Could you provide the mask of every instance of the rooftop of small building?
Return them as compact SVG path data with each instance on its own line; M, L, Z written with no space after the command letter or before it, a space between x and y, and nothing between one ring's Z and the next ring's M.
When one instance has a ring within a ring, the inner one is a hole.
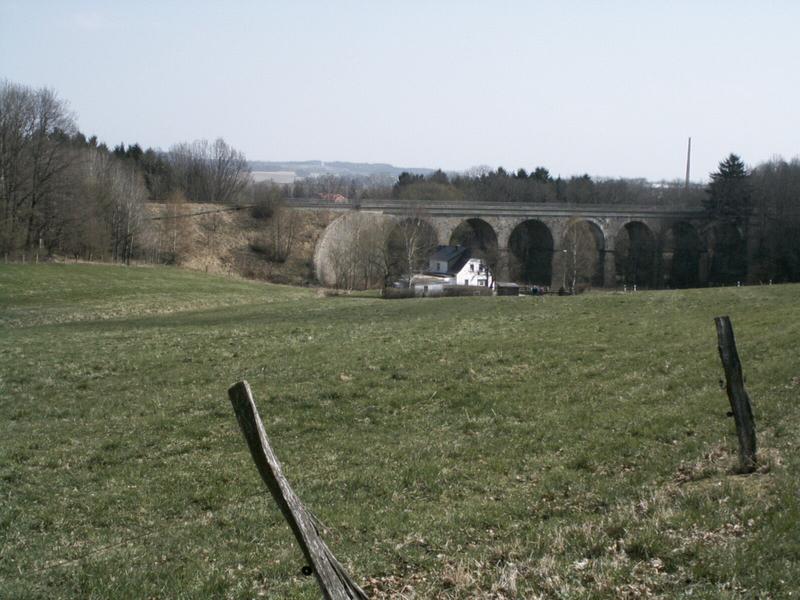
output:
M429 259L431 260L446 262L450 262L456 259L461 258L461 254L470 252L467 247L458 245L453 246L451 245L439 245Z

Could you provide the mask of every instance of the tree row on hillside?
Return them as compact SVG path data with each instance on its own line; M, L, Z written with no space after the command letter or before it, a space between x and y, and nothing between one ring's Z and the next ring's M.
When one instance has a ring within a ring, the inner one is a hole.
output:
M247 162L243 154L219 139L211 143L204 140L174 145L167 153L122 143L111 150L93 136L88 138L77 129L74 117L63 100L48 88L35 89L5 81L0 81L0 237L0 251L7 256L29 252L57 253L89 259L124 261L144 252L139 243L147 217L144 206L148 202L203 202L231 204L242 200L250 180Z
M587 175L574 176L569 178L552 177L546 168L538 167L529 173L524 168L511 173L500 167L494 170L487 167L472 169L466 173L449 176L440 170L428 176L406 173L401 174L391 190L390 197L407 200L458 200L487 203L504 202L538 203L599 204L653 204L674 206L699 205L704 195L702 186L694 184L689 186L674 184L654 186L645 180L629 179L595 179ZM376 195L386 194L381 190L375 190Z

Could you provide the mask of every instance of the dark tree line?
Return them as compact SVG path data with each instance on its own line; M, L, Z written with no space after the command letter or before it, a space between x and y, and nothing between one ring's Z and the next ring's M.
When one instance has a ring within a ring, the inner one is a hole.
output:
M479 167L462 174L449 175L439 170L428 176L416 174L403 173L387 195L386 190L369 190L377 197L390 197L400 199L443 200L458 200L487 203L504 202L538 203L599 204L647 204L677 206L700 205L704 196L702 186L690 185L666 184L655 186L644 180L626 179L595 179L586 174L567 178L552 177L547 168L537 167L529 173L524 168L512 173L501 167L494 169Z
M148 194L149 199L154 202L164 202L179 184L173 172L172 166L165 154L150 148L144 151L137 142L127 147L122 143L114 147L113 152L114 156L121 160L133 164L142 175Z
M221 137L212 143L203 140L173 145L166 153L149 148L144 151L138 143L127 146L123 143L113 148L113 155L119 159L133 164L143 177L148 191L149 200L153 202L164 202L176 191L183 193L189 202L231 204L238 200L249 182L249 168L244 154L228 145Z
M749 262L749 278L754 281L800 281L800 159L788 161L776 158L749 170L738 155L732 154L719 163L717 172L712 173L704 204L710 219L717 224L717 230L736 233L732 242L722 236L723 259L732 263L731 269ZM737 238L743 241L737 244Z

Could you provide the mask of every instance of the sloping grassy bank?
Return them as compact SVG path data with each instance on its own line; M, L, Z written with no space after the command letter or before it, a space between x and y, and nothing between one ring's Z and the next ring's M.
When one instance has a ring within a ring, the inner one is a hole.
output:
M663 596L784 598L800 589L800 513L798 449L800 377L800 286L784 286L539 298L441 298L390 302L367 298L317 297L312 291L217 278L172 269L44 265L0 267L0 597L317 598L316 582L299 574L303 560L275 505L264 494L225 395L230 382L249 379L276 451L301 498L329 528L328 544L375 597L632 597ZM724 313L732 318L756 416L762 466L753 476L735 475L735 436L720 378L713 317Z

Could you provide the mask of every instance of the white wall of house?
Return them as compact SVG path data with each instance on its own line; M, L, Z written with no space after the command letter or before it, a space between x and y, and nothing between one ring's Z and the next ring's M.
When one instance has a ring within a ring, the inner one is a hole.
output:
M437 285L451 285L456 283L453 276L433 274L417 274L412 277L411 284L412 286Z
M456 285L491 286L493 283L490 273L484 261L478 258L472 258L467 261L459 272L455 275Z

